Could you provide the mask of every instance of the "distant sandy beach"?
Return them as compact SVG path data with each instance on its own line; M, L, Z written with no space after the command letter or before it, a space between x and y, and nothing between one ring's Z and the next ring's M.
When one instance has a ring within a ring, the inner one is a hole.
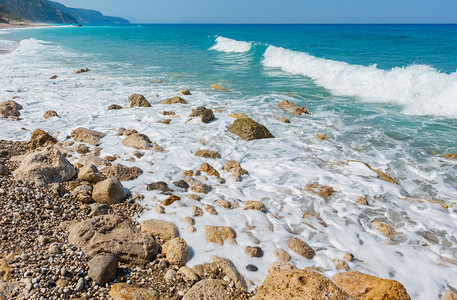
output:
M19 28L36 27L45 27L49 25L38 24L34 24L20 25L13 25L4 23L0 23L0 29L11 28Z

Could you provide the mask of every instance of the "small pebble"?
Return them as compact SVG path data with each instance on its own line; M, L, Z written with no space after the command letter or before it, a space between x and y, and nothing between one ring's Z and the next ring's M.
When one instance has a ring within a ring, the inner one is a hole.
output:
M258 271L258 267L255 266L251 264L248 264L246 267L247 270L251 272L255 272Z

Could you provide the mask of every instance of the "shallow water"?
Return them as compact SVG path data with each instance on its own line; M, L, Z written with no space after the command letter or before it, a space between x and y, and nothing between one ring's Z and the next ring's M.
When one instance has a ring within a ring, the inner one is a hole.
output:
M159 218L175 222L194 253L189 265L209 261L212 254L229 257L248 279L259 285L264 278L269 265L275 261L273 251L277 248L287 249L286 239L298 235L316 250L316 258L307 260L291 253L296 267L319 266L330 276L338 272L331 259L342 259L345 252L352 252L358 260L349 264L351 269L400 281L414 299L435 299L449 285L457 288L456 265L443 261L441 257L457 259L456 162L440 158L443 154L457 152L455 137L457 133L457 51L455 47L457 26L407 26L241 25L144 25L120 27L65 27L2 31L0 48L13 52L0 56L0 101L19 96L16 101L23 105L22 122L1 121L0 138L26 140L36 127L52 133L62 141L76 128L81 126L110 133L102 141L102 156L118 154L122 164L141 167L145 172L137 180L123 184L133 192L146 195L144 203L152 208L166 196L145 190L146 184L156 181L171 183L182 178L181 170L196 169L204 162L210 162L227 180L227 184L221 185L213 178L208 181L214 189L199 202L185 198L185 193L176 192L188 207L181 207L176 203L166 209L167 215L156 214L153 208L138 219ZM247 142L229 133L226 129L233 120L228 114L241 111L267 127L277 138ZM150 152L134 162L127 161L133 149L124 147L115 130L121 127L138 129L168 151L164 153ZM206 244L204 225L231 225L237 232L237 245ZM233 201L262 200L268 208L267 214L239 209L225 210L212 202L222 198ZM187 232L184 217L191 215L191 205L201 206L213 203L220 215L196 217L196 233ZM113 111L105 110L110 103L128 106L127 96L134 93L144 94L153 107ZM250 173L240 182L232 181L222 169L223 161L235 159ZM195 120L186 123L191 109L201 105L215 109L216 120L208 124ZM305 116L291 116L275 107L280 100L288 100L308 108L312 114ZM332 186L336 192L327 201L302 189L307 185L315 183ZM184 97L191 104L164 106L157 103L184 88L189 88L193 95ZM392 225L399 234L391 242L372 226L374 219ZM192 152L200 148L218 150L223 158L214 160L195 157ZM255 245L256 237L265 253L263 258L248 258L243 247ZM157 124L162 110L172 110L182 117L174 118L171 125ZM382 180L362 162L389 174L399 185ZM61 117L47 120L41 117L49 109L57 111ZM230 91L218 93L208 88L213 83L219 83ZM303 212L319 214L327 228L316 218L303 218ZM87 66L92 70L88 73L76 75L72 71ZM244 267L250 263L259 267L259 272L248 272ZM315 137L315 133L325 133L330 139L324 142ZM358 205L355 201L363 195L369 206ZM432 199L448 206L448 210L424 199ZM276 117L288 117L292 124L281 123ZM54 74L60 75L57 80L48 80Z

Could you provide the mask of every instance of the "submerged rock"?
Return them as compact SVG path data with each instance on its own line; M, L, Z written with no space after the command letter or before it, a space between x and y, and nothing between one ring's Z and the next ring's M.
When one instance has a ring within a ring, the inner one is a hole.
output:
M215 83L216 84L213 84L209 87L212 89L220 91L224 91L228 90L226 88L219 85Z
M186 95L191 95L191 92L187 89L180 91L179 94Z
M296 106L293 102L285 100L282 100L278 105L279 108L294 115L298 115L309 114L309 112L306 108L298 106Z
M266 127L248 118L240 118L242 119L237 119L229 126L228 130L232 133L237 135L245 140L250 141L255 139L274 138L274 136L270 133Z
M318 184L309 184L303 189L306 191L310 192L323 198L326 200L333 195L334 192L335 194L335 191L332 187Z
M90 69L86 67L84 68L79 69L74 72L75 74L79 74L89 72L90 70Z
M234 244L236 244L236 233L234 229L230 227L222 226L216 226L206 225L205 227L206 241L208 242L215 243L220 245L224 245L224 241L227 240Z

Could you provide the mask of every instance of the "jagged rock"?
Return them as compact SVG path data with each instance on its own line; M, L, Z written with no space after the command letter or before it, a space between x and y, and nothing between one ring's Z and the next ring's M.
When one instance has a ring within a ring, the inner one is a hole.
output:
M99 144L100 139L101 139L106 136L106 134L101 132L80 127L80 128L75 129L71 134L72 137L75 141L80 142L84 142L95 146Z
M298 106L296 106L293 102L285 100L282 100L278 105L279 108L294 115L298 115L309 114L309 112L306 108Z
M216 151L200 149L196 151L195 151L194 155L198 157L211 158L220 158L220 154Z
M197 216L201 216L203 215L203 211L200 207L194 206L192 208L192 216L197 217Z
M69 180L76 174L76 171L72 164L55 148L48 149L45 149L41 151L37 151L25 157L17 169L13 173L16 180L20 180L27 183L34 184L38 186L45 186L52 183L57 183Z
M285 251L286 250L281 249L277 249L274 251L274 255L279 259L287 262L291 260L291 258L290 254Z
M161 104L174 104L178 103L183 104L187 104L187 101L182 98L178 96L174 96L176 97L169 98L162 101Z
M202 122L207 123L211 121L215 118L212 110L210 109L208 109L202 106L200 106L192 111L190 115L190 117L196 117L200 116Z
M270 272L258 290L255 298L256 300L281 299L299 300L304 299L316 299L339 300L346 300L350 299L350 296L339 288L328 278L316 272L306 269L302 270L297 269L278 272Z
M87 255L92 256L101 253L113 253L122 262L144 263L150 261L155 258L160 249L160 245L156 243L153 237L148 233L143 233L132 224L129 219L113 215L102 215L74 224L70 224L68 229L69 233L68 238L68 242L81 248Z
M235 299L233 295L231 295L231 289L228 283L223 280L215 279L205 279L198 282L184 295L183 300L226 300Z
M318 184L309 184L303 189L306 191L310 192L319 196L325 199L326 200L333 195L334 192L335 194L335 190L332 187Z
M217 84L213 84L209 87L211 88L219 91L226 91L227 89Z
M250 200L246 201L244 206L244 210L257 210L262 212L266 212L267 209L266 208L264 204L260 201L257 201Z
M342 260L336 259L331 260L334 262L337 269L337 270L344 271L349 271L350 269L349 265L344 261Z
M132 147L137 149L139 150L143 149L144 150L153 150L158 152L162 152L165 150L164 149L151 141L148 136L140 133L135 133L130 135L122 141L123 144L128 147Z
M242 168L238 162L233 160L228 160L230 161L225 161L223 165L223 170L229 173L238 178L242 178L240 177L248 173L248 171Z
M147 185L146 190L150 191L155 190L160 190L162 193L167 194L168 194L173 191L173 190L168 187L167 183L166 183L162 181L158 181Z
M204 172L208 174L208 176L213 176L220 177L220 175L218 171L208 163L203 163L199 169L200 172Z
M119 164L116 163L111 166L103 168L100 171L104 176L109 177L115 177L119 179L119 181L128 181L137 179L143 172L140 168L135 166L133 167L129 167Z
M180 91L179 94L186 95L191 95L190 91L187 89Z
M253 257L262 257L263 255L263 251L260 247L254 246L256 247L248 246L245 248L245 252L248 256Z
M131 109L132 108L135 107L151 107L150 103L149 103L143 95L138 94L134 94L130 96L129 96L128 100L129 100Z
M201 193L205 194L209 193L212 189L212 187L208 185L204 184L193 184L195 185L191 185L190 188L193 192L197 193Z
M117 283L113 285L112 284L109 294L114 300L160 300L160 299L156 291L150 289L133 286L126 283Z
M234 284L236 288L243 291L247 291L247 285L244 278L238 271L230 260L228 259L216 256L212 256L213 264L217 265L222 271Z
M143 232L147 232L151 234L155 237L157 237L165 241L171 240L180 236L179 231L177 227L174 223L162 220L151 219L140 222L140 230Z
M312 259L315 255L315 252L308 244L301 240L295 237L292 237L294 238L290 238L287 242L287 245L291 250L300 255L308 259Z
M50 111L47 111L44 113L43 118L48 119L54 117L59 117L59 116L56 111L52 110L48 110Z
M123 107L119 105L115 104L112 104L108 106L108 110L118 110L123 109Z
M333 282L340 288L348 293L356 299L371 299L375 300L388 299L409 300L410 298L404 286L399 282L394 280L384 279L355 271L353 272L346 272L337 274L332 277Z
M92 164L88 164L80 169L78 175L78 179L95 183L97 183L106 179L106 177L101 174L98 170L96 166Z
M56 139L44 131L40 129L35 129L37 130L34 130L31 136L29 145L28 145L30 149L34 150L40 147L49 143L51 144L55 144L57 143L57 139Z
M227 240L234 244L236 244L236 233L234 229L230 227L224 226L216 226L206 225L205 227L206 241L208 242L215 243L220 245L224 245L224 241Z
M105 285L106 283L114 280L117 276L118 260L116 256L110 253L102 253L104 254L99 254L93 257L88 263L89 270L88 275L94 282L101 286Z
M200 280L199 276L190 268L186 266L182 266L178 271L178 272L176 273L181 274L189 281L195 282Z
M176 265L181 266L185 265L190 258L190 250L187 244L183 238L179 237L170 240L163 245L162 246L162 252L165 256L168 262L172 265Z
M8 100L1 103L0 104L0 118L8 118L16 120L18 120L20 115L19 109L20 111L23 107L19 104L12 100Z
M112 177L98 183L94 186L92 194L92 198L98 203L105 204L115 204L120 202L126 198L126 194L122 185L118 179L114 177Z
M75 71L74 73L77 74L89 72L90 70L89 68L85 67L86 68L82 68Z
M250 141L255 139L274 138L274 136L270 133L266 127L260 124L249 118L240 118L242 119L237 119L229 126L228 130L232 133L237 135L245 140Z

